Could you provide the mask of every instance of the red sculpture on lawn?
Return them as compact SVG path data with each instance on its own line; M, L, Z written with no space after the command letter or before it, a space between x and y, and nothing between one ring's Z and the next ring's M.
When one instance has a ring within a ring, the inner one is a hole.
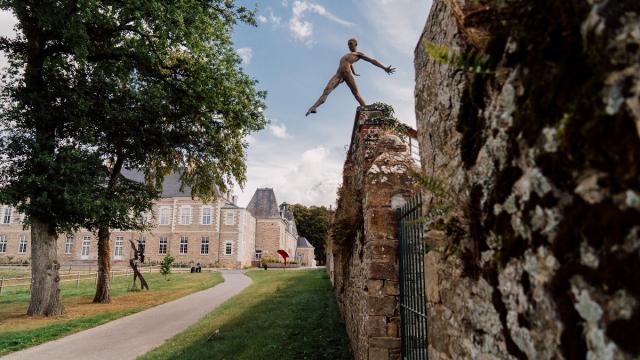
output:
M286 268L287 258L289 257L288 253L284 250L281 250L281 249L276 252L283 257L285 266Z

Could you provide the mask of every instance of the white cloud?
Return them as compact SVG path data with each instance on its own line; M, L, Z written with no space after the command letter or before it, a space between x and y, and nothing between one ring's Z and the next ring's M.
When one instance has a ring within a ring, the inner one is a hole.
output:
M268 127L268 128L272 135L280 139L285 139L290 137L291 136L287 133L287 129L285 124L276 122L272 122Z
M270 15L270 19L273 25L277 27L281 25L281 21L282 21L281 17L277 16L272 12Z
M257 18L258 22L263 23L263 24L268 22L268 20L265 16L261 15L258 15Z
M289 23L289 28L292 32L292 36L297 40L303 42L310 38L313 32L313 24L307 21L302 21L297 18L292 18Z
M295 0L292 5L292 16L289 22L289 29L294 39L304 43L308 46L312 46L313 42L312 38L314 25L311 22L305 19L307 13L313 13L321 16L329 20L344 26L349 27L353 26L354 24L348 21L344 20L328 11L325 7L305 0Z
M236 50L236 51L242 60L242 64L246 65L250 64L251 60L252 60L253 52L251 48L240 48Z
M413 58L413 51L421 34L427 15L431 6L432 1L416 0L360 0L359 4L364 16L374 29L376 38L383 43L380 48L392 49Z
M322 146L311 147L300 151L283 151L288 145L269 145L265 143L256 144L249 150L248 169L248 182L239 197L239 206L246 206L257 187L270 187L274 189L278 202L299 203L306 205L322 205L327 206L335 203L337 186L341 181L342 164L344 160L344 154L337 149L332 149Z

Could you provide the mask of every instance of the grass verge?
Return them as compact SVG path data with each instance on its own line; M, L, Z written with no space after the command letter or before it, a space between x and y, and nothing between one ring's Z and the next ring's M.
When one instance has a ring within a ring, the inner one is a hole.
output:
M62 337L78 331L97 326L112 320L185 296L191 293L209 288L224 281L220 273L176 273L169 276L171 281L167 281L159 274L144 274L151 290L132 292L128 291L131 284L130 278L116 278L112 283L112 302L108 304L93 304L92 300L95 292L95 283L91 281L80 282L80 288L75 288L75 284L67 283L62 285L63 301L66 310L63 315L55 317L30 317L26 315L30 294L26 291L0 296L0 356Z
M341 321L333 290L323 270L284 271L280 270L269 271L251 271L246 274L253 279L252 285L210 313L197 323L171 339L161 346L139 358L143 360L158 359L208 359L247 360L276 358L280 360L297 359L352 359L344 326ZM208 338L218 329L220 335Z

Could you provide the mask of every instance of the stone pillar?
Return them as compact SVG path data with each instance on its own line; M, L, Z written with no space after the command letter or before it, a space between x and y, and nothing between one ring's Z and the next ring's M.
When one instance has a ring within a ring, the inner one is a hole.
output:
M400 359L399 274L398 243L396 237L396 226L395 212L391 205L399 197L408 197L412 192L412 182L407 170L415 165L411 158L408 137L415 135L410 128L404 136L388 127L390 120L384 118L383 109L372 106L358 108L348 157L345 162L343 187L340 192L334 226L343 229L329 239L328 247L332 252L334 277L338 302L344 316L355 359ZM352 227L354 232L343 231Z

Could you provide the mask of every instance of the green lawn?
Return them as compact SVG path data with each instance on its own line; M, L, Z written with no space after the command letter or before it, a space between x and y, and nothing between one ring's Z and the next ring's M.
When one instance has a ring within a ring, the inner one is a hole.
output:
M29 294L27 289L0 296L0 356L22 349L56 339L77 331L97 326L104 323L178 298L203 289L209 288L223 282L221 274L216 272L195 274L185 273L177 273L170 275L170 281L166 281L159 273L144 274L151 291L128 292L132 278L116 277L112 284L112 304L93 304L92 300L95 292L95 282L90 280L80 282L80 287L76 289L75 282L65 283L61 286L65 308L65 314L58 317L30 317L25 315L29 300Z
M247 272L254 282L240 294L225 303L194 325L139 359L205 359L250 360L273 359L283 360L314 359L352 359L344 326L340 319L334 293L324 271L320 270L286 271L276 270ZM206 340L218 328L220 335L210 340Z

